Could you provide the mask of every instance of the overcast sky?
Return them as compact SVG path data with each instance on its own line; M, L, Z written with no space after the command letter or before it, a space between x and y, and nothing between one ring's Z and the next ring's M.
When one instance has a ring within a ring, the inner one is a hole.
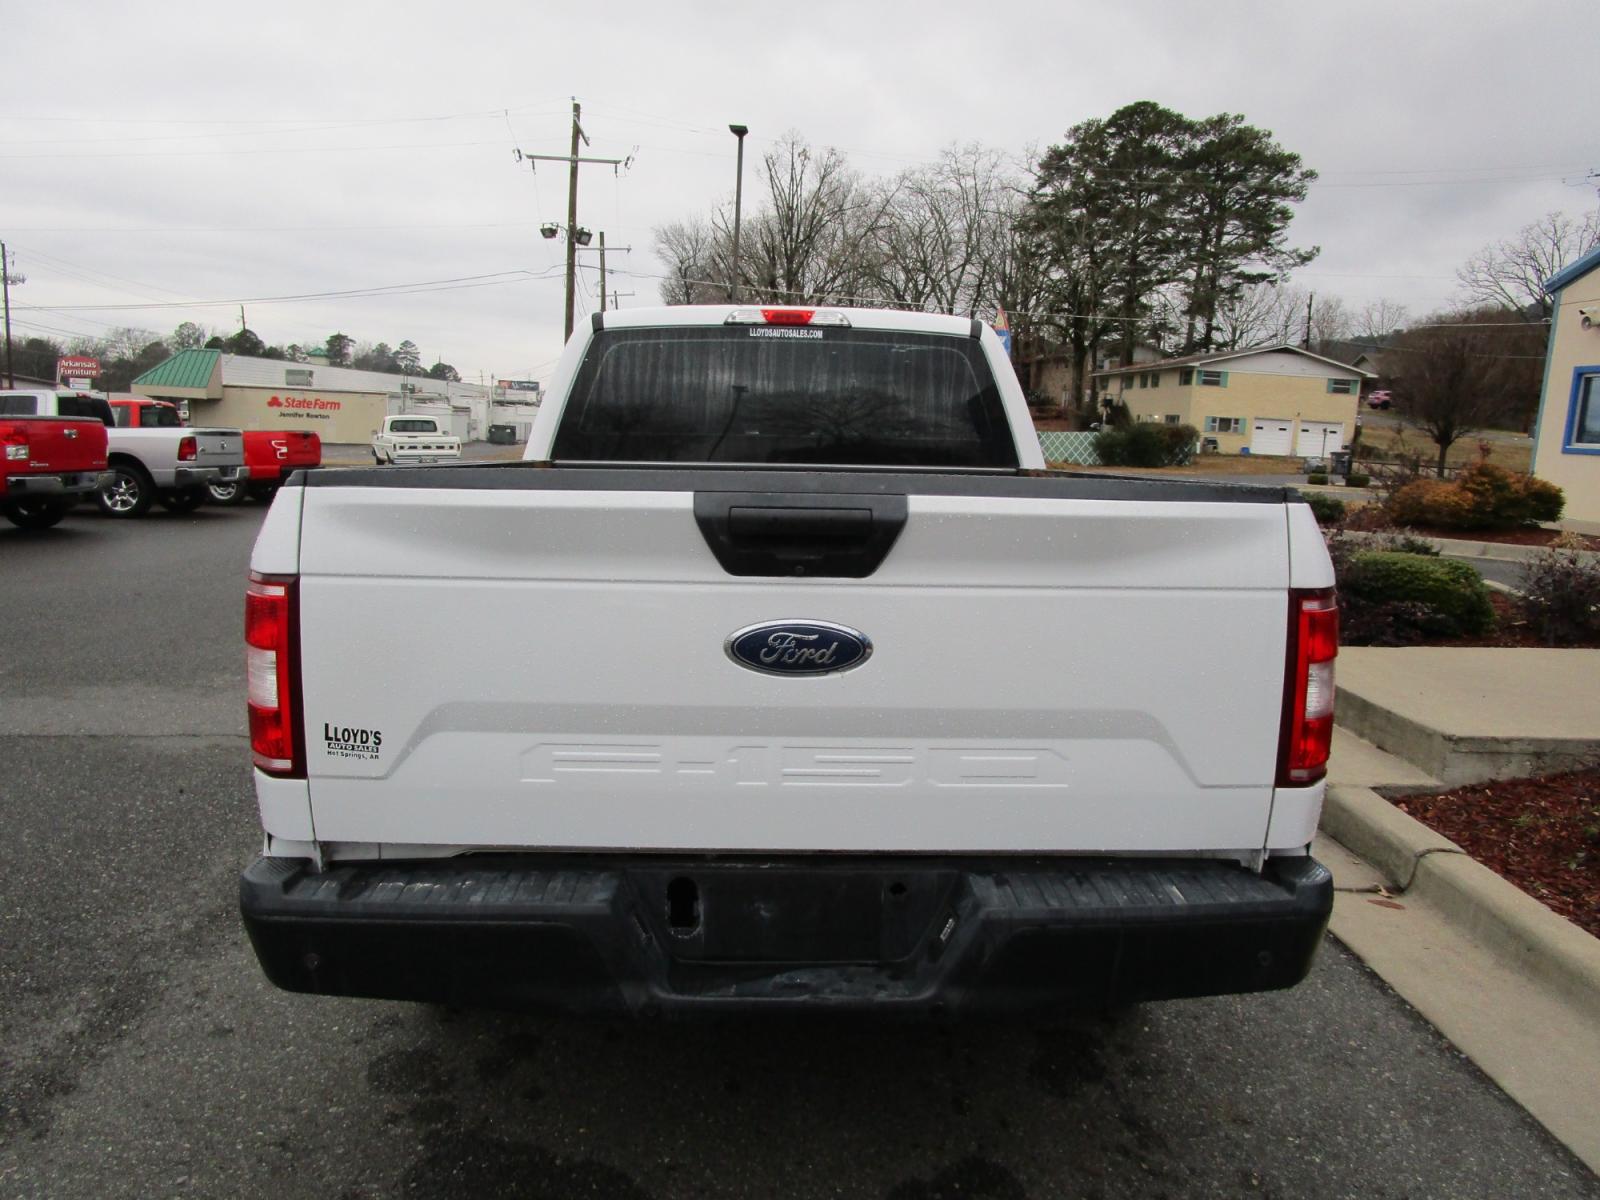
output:
M183 319L236 331L239 300L456 280L426 293L246 304L249 326L270 343L319 343L339 329L362 341L416 341L427 363L443 357L467 377L547 377L562 337L561 243L539 238L540 221L565 221L565 166L515 164L512 150L566 154L570 98L579 99L594 156L635 158L629 171L583 167L579 222L632 251L607 256L624 307L657 303L652 227L725 201L735 176L730 120L749 125L746 202L755 183L750 162L784 129L841 149L864 174L889 174L934 157L943 145L979 141L1020 155L1128 102L1149 98L1194 117L1230 110L1267 129L1322 175L1292 226L1294 243L1323 249L1295 281L1355 306L1386 296L1422 313L1453 298L1455 270L1470 253L1548 212L1594 208L1600 157L1600 28L1593 3L1204 3L739 3L295 3L13 3L2 16L7 57L0 83L0 231L28 282L13 291L14 335L94 333L129 324L165 333ZM591 269L579 310L596 306Z

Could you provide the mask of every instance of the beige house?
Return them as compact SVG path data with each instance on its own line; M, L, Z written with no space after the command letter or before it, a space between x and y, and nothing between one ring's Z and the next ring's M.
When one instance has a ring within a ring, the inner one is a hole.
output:
M425 406L429 411L458 413L451 426L465 441L486 436L490 391L484 386L323 365L231 355L215 349L188 349L137 377L130 386L133 393L176 403L192 425L257 430L308 430L318 433L323 443L368 443L387 415Z
M1532 473L1562 488L1566 497L1564 516L1577 521L1600 522L1600 246L1544 283L1554 303L1543 387L1534 436Z
M1172 359L1097 372L1094 376L1101 399L1124 403L1135 420L1191 425L1200 433L1203 448L1220 453L1320 457L1348 446L1355 434L1362 382L1371 376L1364 371L1286 344Z

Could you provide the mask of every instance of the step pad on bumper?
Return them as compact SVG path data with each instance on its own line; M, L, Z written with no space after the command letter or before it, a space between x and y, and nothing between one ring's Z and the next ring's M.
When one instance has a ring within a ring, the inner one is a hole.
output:
M1310 858L1272 859L1260 876L1227 863L1166 860L833 858L755 860L498 855L412 862L353 864L318 873L305 860L260 858L241 879L241 910L268 978L289 990L493 1006L678 1015L734 1010L856 1010L940 1014L1010 1012L1287 987L1307 972L1331 910L1331 876Z

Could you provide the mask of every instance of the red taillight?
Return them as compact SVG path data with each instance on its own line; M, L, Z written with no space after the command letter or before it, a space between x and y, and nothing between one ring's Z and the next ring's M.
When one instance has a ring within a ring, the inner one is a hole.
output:
M178 451L178 461L194 461L197 457L197 439L187 435L180 440Z
M0 434L0 445L4 445L4 456L6 461L27 461L30 457L30 444L24 431L12 429Z
M1324 777L1330 752L1334 717L1334 664L1338 643L1338 609L1333 589L1295 589L1290 591L1289 636L1277 786L1304 787Z
M252 573L247 584L245 611L249 730L254 763L263 771L280 776L305 777L303 740L299 735L296 707L298 703L297 584L295 577L268 576Z
M798 308L763 308L761 312L766 323L773 325L807 325L811 323L815 310Z

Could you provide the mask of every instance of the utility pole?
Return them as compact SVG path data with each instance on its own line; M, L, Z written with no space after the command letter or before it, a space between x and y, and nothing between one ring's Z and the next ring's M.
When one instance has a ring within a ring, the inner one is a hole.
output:
M16 387L16 373L11 365L11 284L13 280L11 273L11 257L5 247L5 242L0 242L0 289L5 295L5 387ZM14 283L27 283L26 275L15 275Z
M606 260L607 249L624 253L631 253L632 246L607 246L605 231L598 231L599 242L597 247L590 247L585 244L580 243L577 249L597 249L600 257L599 262L599 277L600 311L606 311L607 305L607 292L606 279L607 275ZM618 306L613 302L610 307L614 308Z
M581 107L575 98L572 103L572 129L569 156L528 154L519 149L514 152L517 161L529 160L530 166L539 161L567 162L570 166L569 177L568 218L566 224L566 281L564 339L570 339L574 324L577 235L577 196L579 165L585 163L612 165L614 169L630 166L632 158L616 159L580 156L580 140L586 146L590 140L580 126ZM546 237L554 237L554 224L544 227Z
M1314 292L1308 294L1303 343L1303 348L1309 351L1311 347Z

